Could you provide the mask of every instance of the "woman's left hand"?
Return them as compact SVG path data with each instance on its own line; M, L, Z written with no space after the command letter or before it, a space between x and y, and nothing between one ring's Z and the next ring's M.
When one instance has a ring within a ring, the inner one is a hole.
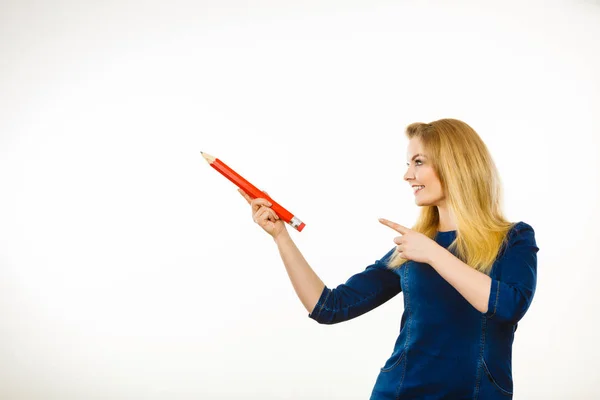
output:
M402 235L394 238L394 243L398 245L397 248L402 258L419 262L431 264L430 260L431 260L435 252L442 248L439 244L425 235L388 220L381 218L380 217L379 222L393 229Z

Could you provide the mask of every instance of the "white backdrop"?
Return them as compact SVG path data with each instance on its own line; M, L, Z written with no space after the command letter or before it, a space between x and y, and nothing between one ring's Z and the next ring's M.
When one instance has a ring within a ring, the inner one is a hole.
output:
M217 1L4 1L0 3L0 398L13 399L367 399L398 334L403 307L401 295L357 319L331 326L314 323L296 296L272 239L252 221L250 208L233 185L203 161L200 150L218 157L307 223L303 233L287 227L309 263L329 287L338 286L392 249L395 232L377 222L379 216L411 227L418 213L411 190L404 180L407 142L403 132L408 123L456 117L470 124L485 140L502 175L506 217L533 225L538 243L538 289L530 310L518 327L513 352L515 399L591 399L600 397L597 332L599 311L597 252L599 218L600 2L550 2L455 2L331 1Z

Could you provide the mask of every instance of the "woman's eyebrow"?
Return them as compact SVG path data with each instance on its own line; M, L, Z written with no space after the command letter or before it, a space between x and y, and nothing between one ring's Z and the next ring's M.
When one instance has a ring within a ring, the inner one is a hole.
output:
M425 158L427 157L423 154L419 153L417 154L416 154L412 157L411 161L418 157L419 156L421 156Z

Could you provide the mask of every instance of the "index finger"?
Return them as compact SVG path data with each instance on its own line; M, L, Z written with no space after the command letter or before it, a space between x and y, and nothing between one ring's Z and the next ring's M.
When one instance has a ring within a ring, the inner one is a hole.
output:
M379 222L397 231L402 234L408 233L409 229L397 223L388 220L383 218L379 218Z
M248 203L251 203L251 199L252 200L247 193L246 193L241 189L238 188L238 192L246 199Z

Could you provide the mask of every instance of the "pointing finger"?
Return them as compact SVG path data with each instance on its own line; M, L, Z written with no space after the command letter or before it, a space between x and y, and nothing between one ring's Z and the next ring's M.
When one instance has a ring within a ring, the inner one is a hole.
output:
M403 234L407 233L410 229L403 226L397 223L388 220L383 218L379 218L379 222L393 229L402 234Z

